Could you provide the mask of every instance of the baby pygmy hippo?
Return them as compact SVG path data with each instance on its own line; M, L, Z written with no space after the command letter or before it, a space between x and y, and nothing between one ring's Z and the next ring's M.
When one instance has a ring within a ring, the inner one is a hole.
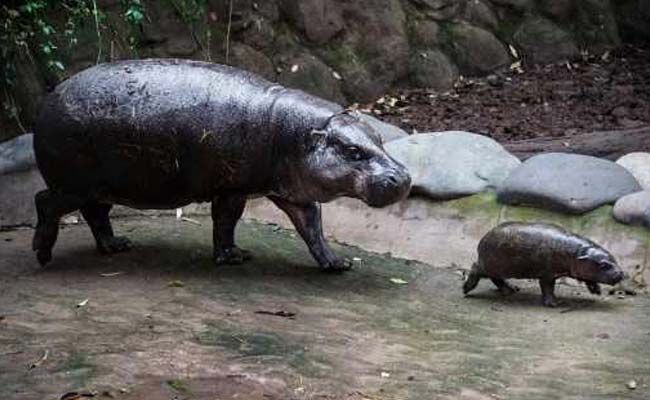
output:
M554 292L555 280L560 277L567 276L584 282L591 293L600 294L599 283L614 285L623 279L623 273L612 255L596 243L553 224L506 222L495 227L482 238L478 246L478 261L474 263L467 279L463 286L463 292L467 294L476 287L481 278L489 278L503 294L511 294L516 290L506 282L506 278L539 279L542 293L542 302L544 306L554 307L558 304Z

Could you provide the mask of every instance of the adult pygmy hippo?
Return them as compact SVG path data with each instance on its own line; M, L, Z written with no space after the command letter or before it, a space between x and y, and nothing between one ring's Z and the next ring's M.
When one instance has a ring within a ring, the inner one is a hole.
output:
M37 163L49 188L34 196L39 219L32 246L41 265L48 262L58 233L58 221L63 214L79 209L92 230L99 251L108 253L129 250L130 244L126 238L114 236L108 214L113 203L139 208L172 209L194 202L212 201L214 256L215 263L240 263L249 255L234 244L234 230L249 196L266 196L288 215L319 265L329 271L349 268L349 262L337 257L326 244L323 235L319 203L343 196L355 197L374 207L381 207L402 199L410 188L410 178L406 168L385 153L379 135L355 113L343 110L340 106L297 90L291 90L269 82L251 73L226 66L203 62L167 59L151 59L99 65L81 72L59 85L45 99L36 122L34 144Z
M614 285L623 278L623 273L612 255L593 241L569 232L561 227L551 224L506 222L492 229L480 240L478 247L478 261L473 265L462 291L466 294L476 287L481 278L490 278L503 294L511 294L516 290L504 280L508 278L539 279L542 293L542 301L545 306L555 307L557 303L554 293L555 280L559 277L567 276L585 282L590 292L600 294L599 283Z

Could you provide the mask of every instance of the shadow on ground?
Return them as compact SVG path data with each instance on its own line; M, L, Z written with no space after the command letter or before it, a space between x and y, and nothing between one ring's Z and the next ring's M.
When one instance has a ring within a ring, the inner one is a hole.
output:
M650 397L650 298L593 297L583 288L564 286L559 291L565 302L558 310L539 307L539 288L527 284L518 295L503 299L484 281L469 299L460 295L461 276L456 272L368 253L351 247L335 246L338 252L355 260L355 270L340 275L322 274L293 232L251 222L240 225L239 244L255 253L255 259L244 266L215 268L211 263L211 224L205 219L198 224L164 218L118 219L117 230L133 238L136 247L129 253L106 257L96 255L87 226L80 225L63 228L50 266L39 270L30 248L32 230L0 232L0 399L57 399L70 391L93 391L98 399L150 400L167 399L220 400L295 399L646 399ZM625 386L632 379L638 384L634 391ZM284 312L284 317L257 312ZM408 283L394 284L390 278L398 278Z

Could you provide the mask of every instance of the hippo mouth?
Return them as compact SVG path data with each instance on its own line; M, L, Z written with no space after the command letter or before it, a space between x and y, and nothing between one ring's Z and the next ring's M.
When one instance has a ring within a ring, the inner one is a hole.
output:
M369 206L375 208L379 208L384 207L402 200L407 197L410 190L411 177L405 174L403 175L389 175L373 182L370 182L364 195L359 197Z
M610 285L614 285L618 283L624 279L624 273L621 271L619 271L616 275L610 278L608 282L605 282Z

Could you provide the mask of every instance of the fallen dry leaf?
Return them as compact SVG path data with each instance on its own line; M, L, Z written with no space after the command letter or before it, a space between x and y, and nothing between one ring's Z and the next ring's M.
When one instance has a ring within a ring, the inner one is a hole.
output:
M43 356L37 361L31 364L29 367L30 370L38 367L45 361L48 359L49 354L49 350L46 349L44 352Z
M260 314L276 316L292 319L296 319L295 318L296 313L286 311L282 310L278 311L273 311L259 310L254 312L256 313L254 314Z

